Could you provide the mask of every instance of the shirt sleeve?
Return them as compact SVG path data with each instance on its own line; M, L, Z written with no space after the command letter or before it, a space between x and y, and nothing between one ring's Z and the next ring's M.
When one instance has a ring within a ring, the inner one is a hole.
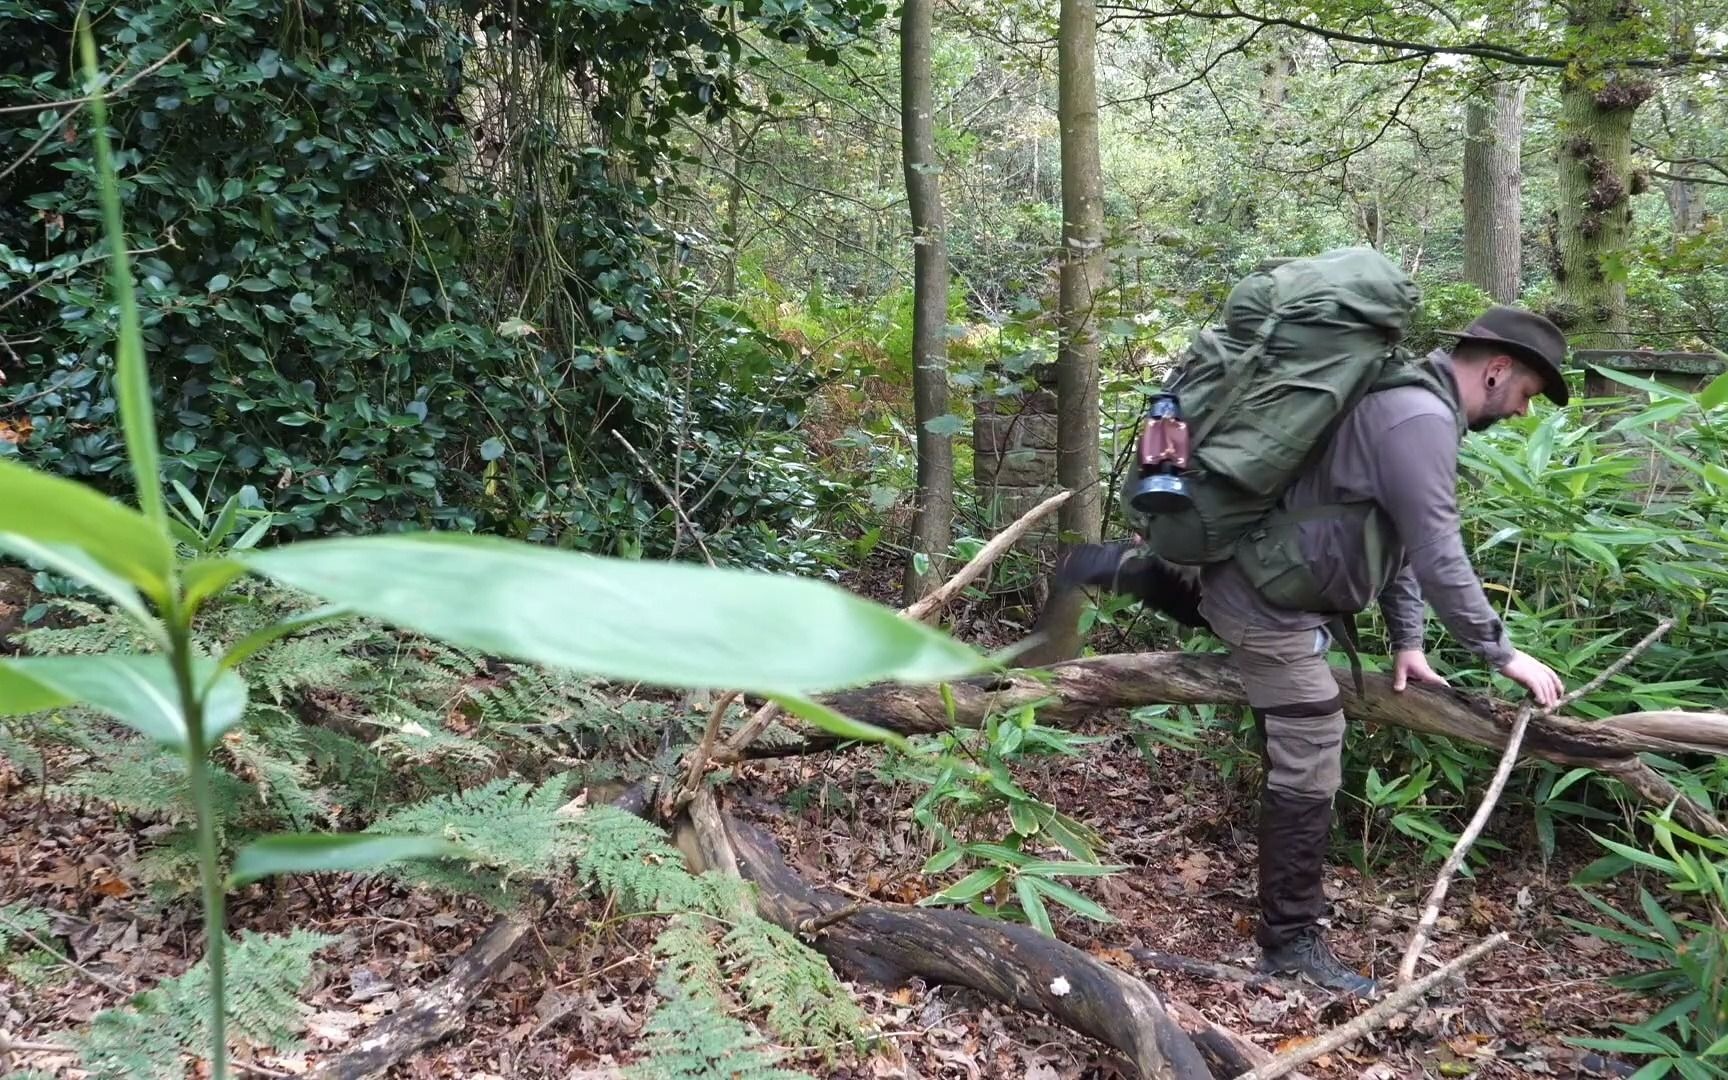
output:
M1387 625L1390 648L1394 652L1423 648L1425 615L1424 601L1411 564L1406 559L1398 573L1380 593L1379 602Z
M1376 457L1376 499L1390 518L1406 550L1406 567L1419 591L1445 627L1466 648L1499 668L1512 658L1513 651L1508 634L1489 601L1463 545L1456 499L1457 440L1451 417L1426 412L1400 421L1386 431L1384 451Z

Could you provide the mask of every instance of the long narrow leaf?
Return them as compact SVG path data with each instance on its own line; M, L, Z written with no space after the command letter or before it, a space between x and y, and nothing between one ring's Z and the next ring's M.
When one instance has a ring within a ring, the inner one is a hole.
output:
M92 117L91 130L97 166L96 184L103 212L106 239L109 245L111 278L120 319L116 360L117 366L119 410L126 444L144 517L160 530L166 528L166 512L160 488L159 454L153 406L146 374L139 318L128 259L116 176L107 134L105 89L89 27L81 18L78 37Z
M20 715L73 704L85 704L109 714L165 747L181 751L187 743L187 730L176 680L166 656L158 655L114 655L31 657L0 661L0 715ZM242 718L247 697L245 683L231 672L210 682L204 697L204 731L211 744ZM200 658L195 670L206 677L214 670L213 662Z
M729 687L766 694L806 694L882 680L933 681L973 673L985 665L978 653L938 632L821 581L677 563L624 560L580 554L495 538L444 533L301 541L268 551L233 554L267 576L379 620L486 653L612 678L672 687Z
M463 848L449 841L433 836L400 836L365 834L280 834L265 836L241 849L237 854L227 882L233 888L273 875L369 869L389 863L417 859L458 858L467 854Z
M105 566L84 549L70 544L48 543L17 533L0 533L0 551L40 564L53 571L97 589L105 595L155 637L162 641L161 625L149 612L134 585Z
M162 604L167 594L167 584L173 563L173 549L166 536L140 514L84 485L0 458L0 530L41 544L75 547L112 574L141 588L148 597Z

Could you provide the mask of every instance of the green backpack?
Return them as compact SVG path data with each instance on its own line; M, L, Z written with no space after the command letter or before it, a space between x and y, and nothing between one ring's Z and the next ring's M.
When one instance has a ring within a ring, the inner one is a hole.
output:
M1452 402L1437 376L1400 343L1420 302L1420 290L1401 269L1372 248L1352 247L1292 260L1245 277L1229 293L1221 322L1196 334L1163 391L1174 398L1186 425L1186 459L1180 470L1189 498L1179 509L1140 515L1123 499L1126 514L1148 548L1174 564L1201 565L1236 559L1259 591L1274 603L1301 610L1322 611L1316 587L1296 543L1296 523L1323 514L1373 515L1373 503L1317 507L1291 513L1278 507L1285 490L1322 451L1340 419L1367 393L1400 385L1425 384ZM1384 546L1370 527L1370 559L1379 559Z

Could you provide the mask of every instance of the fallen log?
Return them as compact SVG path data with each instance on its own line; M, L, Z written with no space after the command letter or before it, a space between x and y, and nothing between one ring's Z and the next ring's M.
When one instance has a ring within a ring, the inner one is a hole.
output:
M356 1080L380 1074L418 1050L440 1040L459 1028L480 991L500 972L534 924L533 920L518 913L499 918L479 939L454 961L445 976L432 986L414 993L410 1006L383 1019L341 1055L322 1064L309 1074L315 1080Z
M965 986L1017 1008L1044 1014L1125 1054L1143 1077L1161 1080L1212 1080L1214 1074L1190 1036L1172 1019L1165 1004L1147 983L1029 927L959 911L856 902L813 889L787 866L774 840L765 831L722 812L709 789L703 789L688 811L700 867L735 874L757 885L759 915L794 933L850 908L849 914L823 927L812 944L843 971L879 985L896 986L917 975L934 982Z
M1108 655L1063 662L1044 669L1015 670L948 683L947 701L940 685L876 684L825 697L824 703L845 715L906 735L936 733L953 726L978 727L986 716L1037 704L1039 720L1056 725L1069 724L1103 711L1155 704L1247 704L1240 679L1224 654L1154 652ZM1676 803L1676 813L1692 827L1714 835L1728 835L1727 827L1636 756L1641 753L1728 755L1728 713L1663 711L1635 713L1589 721L1563 716L1533 717L1524 740L1524 752L1560 764L1590 767L1618 778L1642 799L1658 804ZM1395 726L1504 748L1517 710L1501 701L1451 688L1416 685L1394 692L1389 675L1366 674L1365 695L1356 695L1347 669L1336 672L1346 715L1357 722ZM811 751L832 748L838 740L813 733L800 748Z

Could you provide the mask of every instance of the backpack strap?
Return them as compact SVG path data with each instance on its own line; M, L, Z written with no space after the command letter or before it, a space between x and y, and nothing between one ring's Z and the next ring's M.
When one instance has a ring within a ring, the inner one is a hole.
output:
M1280 314L1275 310L1263 318L1250 344L1226 374L1220 387L1220 400L1198 424L1190 438L1189 447L1198 450L1219 421L1230 413L1249 384L1248 375L1259 366L1267 344L1280 321Z

